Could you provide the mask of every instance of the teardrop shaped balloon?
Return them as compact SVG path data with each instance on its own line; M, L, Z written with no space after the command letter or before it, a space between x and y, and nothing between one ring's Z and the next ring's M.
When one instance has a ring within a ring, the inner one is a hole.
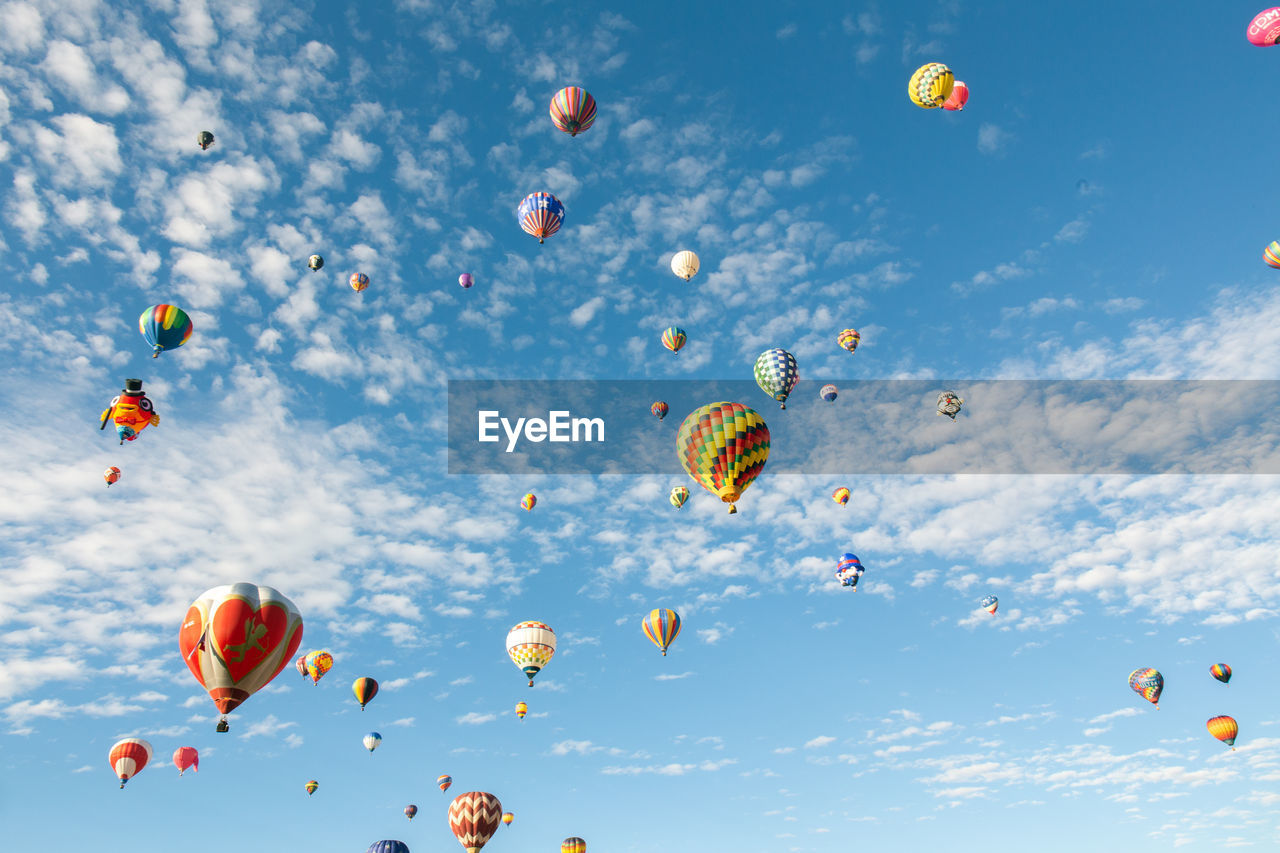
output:
M349 283L352 289L357 292L362 292L368 287L370 280L367 275L361 272L351 273L349 279Z
M962 111L969 97L969 90L966 84L961 81L955 81L952 91L942 106L943 110L954 111Z
M505 812L502 817L502 821L504 825L509 825L513 822L515 817L513 813L509 812Z
M153 753L152 746L148 741L137 738L127 738L119 741L113 745L109 752L109 759L110 765L120 781L120 789L124 788L127 781L143 770L151 758Z
M538 238L540 243L560 229L565 217L565 207L554 195L544 192L534 192L525 197L517 208L517 220L525 232Z
M193 333L193 323L185 312L176 306L167 304L149 306L139 317L139 329L145 340L153 349L153 358L157 358L162 351L175 349L186 343Z
M497 797L489 793L481 792L467 792L456 797L451 803L448 810L448 820L450 828L459 842L468 853L478 853L491 838L500 824L503 812L502 804Z
M669 495L669 501L675 508L680 509L688 499L690 495L689 488L682 486L673 487Z
M371 753L381 744L382 738L379 732L374 731L367 734L362 738L363 746Z
M941 107L950 95L954 86L954 73L944 64L935 62L927 63L916 70L909 81L908 91L911 101L919 107L930 109Z
M121 471L118 467L112 466L104 470L104 480L106 481L108 488L113 484L119 481L122 475Z
M796 361L792 354L781 348L772 348L762 353L755 362L754 374L757 385L779 403L782 409L786 408L785 403L798 378L798 369Z
M670 326L663 332L661 340L664 347L674 353L678 353L685 344L687 339L687 336L683 329L675 326Z
M1133 671L1130 675L1128 681L1130 687L1145 699L1158 707L1158 702L1164 686L1163 675L1153 668L1141 668Z
M665 418L669 411L669 405L664 401L655 401L650 408L651 414L658 418L660 421Z
M569 837L562 842L561 849L561 853L585 853L586 849L586 843L581 837Z
M823 386L820 390L820 398L827 402L832 402L836 400L838 395L838 390L836 386L829 384Z
M216 586L202 594L189 608L180 630L179 645L183 659L198 682L206 689L220 712L225 716L271 681L293 658L303 636L303 620L295 605L276 589L249 583ZM225 718L218 728L225 731Z
M668 648L680 632L681 622L679 615L673 610L660 608L652 610L648 616L642 621L642 627L645 634L651 641L660 648L663 656L667 655Z
M531 493L527 493L521 500L521 507L527 511L531 511L536 506L537 500L535 495Z
M206 150L214 143L215 138L213 133L206 130L200 132L197 137L197 141L202 150Z
M595 100L585 89L575 86L570 86L562 89L554 95L550 105L550 116L555 126L560 130L574 136L585 131L591 127L596 117L597 107Z
M1207 722L1207 729L1211 735L1229 746L1234 750L1234 743L1238 734L1238 723L1233 717L1223 715L1211 718Z
M860 336L859 332L853 329L845 329L839 333L837 341L839 346L851 353L855 352L860 342Z
M310 780L303 786L309 796L313 795L319 786L317 780Z
M443 793L451 786L453 780L451 776L447 774L438 775L437 782L438 786Z
M519 720L523 720L527 714L528 710L528 705L523 701L519 701L515 707L515 713Z
M735 503L763 470L769 456L770 436L768 427L758 413L742 404L730 402L716 402L699 408L685 418L676 436L676 452L685 470L698 484L730 505L730 513L736 512Z
M847 504L850 498L851 494L850 490L845 487L838 487L832 494L832 500L842 506Z
M696 275L700 267L699 257L693 252L688 250L683 250L676 253L673 257L670 265L673 273L687 282Z
M998 607L999 602L997 597L993 595L987 595L981 599L980 606L986 610L989 614L994 615Z
M362 710L363 711L368 702L372 700L378 693L379 686L377 681L370 677L362 677L355 680L353 684L353 692Z
M418 811L418 806L411 804L404 808L404 814L410 821L415 817Z
M305 662L306 670L314 685L334 666L334 659L329 652L320 650L310 652L306 657Z
M186 769L192 769L197 772L199 760L198 751L192 747L179 747L173 754L172 759L173 763L179 770L179 775L182 776Z
M304 654L297 657L295 661L295 667L302 677L307 678L308 676L306 662L307 655Z
M552 658L556 647L556 637L554 631L546 624L536 621L526 621L517 624L509 632L506 639L506 649L510 658L528 677L529 686L533 687L533 679Z
M1232 673L1231 667L1224 663L1218 663L1211 666L1210 671L1212 676L1219 681L1223 683L1229 683Z

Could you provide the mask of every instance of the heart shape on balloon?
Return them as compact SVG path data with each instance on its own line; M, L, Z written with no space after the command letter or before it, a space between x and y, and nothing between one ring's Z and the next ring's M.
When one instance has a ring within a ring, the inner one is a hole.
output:
M239 597L229 597L220 603L213 615L210 636L219 657L226 666L233 682L239 682L290 639L287 633L290 617L288 610L277 602L267 602L256 608L248 601Z

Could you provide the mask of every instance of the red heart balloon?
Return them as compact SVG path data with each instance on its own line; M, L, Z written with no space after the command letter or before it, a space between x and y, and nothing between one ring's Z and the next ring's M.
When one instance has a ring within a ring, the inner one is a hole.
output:
M185 662L197 680L202 686L206 686L200 664L197 646L202 638L204 630L204 624L202 611L198 606L192 605L189 609L180 630L179 640L181 653Z
M255 610L245 598L233 597L223 601L214 613L209 634L219 657L225 664L232 679L238 683L249 674L280 645L290 639L286 634L290 617L286 608L276 603L267 603Z

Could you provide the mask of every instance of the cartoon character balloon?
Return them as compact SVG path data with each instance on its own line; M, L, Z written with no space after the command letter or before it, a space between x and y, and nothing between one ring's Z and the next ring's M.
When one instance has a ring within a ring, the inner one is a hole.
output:
M651 414L658 418L660 421L665 418L669 411L669 405L664 401L655 401L650 408Z
M676 253L673 257L670 265L673 273L687 282L696 275L700 268L700 262L698 257L693 251L685 250Z
M179 646L183 658L195 678L207 691L223 717L218 731L227 731L226 716L269 682L291 661L302 639L303 620L296 606L278 590L249 583L238 583L210 588L189 607L179 633Z
M562 226L565 216L565 207L554 195L544 192L536 192L530 194L523 199L517 210L517 220L525 232L538 238L540 244L548 237L556 233Z
M173 754L172 759L173 763L179 770L179 776L183 775L185 769L192 769L197 772L199 760L198 751L192 747L179 747Z
M663 333L661 338L663 346L672 352L677 354L685 344L687 337L683 329L676 326L669 326Z
M663 656L667 655L668 648L680 632L681 622L679 615L674 610L658 608L651 611L642 622L642 627L645 634L651 641L660 648Z
M780 404L780 408L786 409L785 403L798 378L798 370L796 360L792 354L781 348L772 348L762 353L755 362L754 375L758 386Z
M680 509L689 498L690 492L688 488L683 486L673 487L669 495L669 501L675 508Z
M845 329L839 333L837 340L839 346L847 351L851 353L855 352L860 342L860 334L857 330L851 329Z
M124 388L110 403L101 416L100 430L104 429L109 420L113 422L121 445L126 441L134 441L146 426L157 426L160 421L159 415L154 411L152 403L143 390L141 379L126 379Z
M1229 683L1232 673L1231 667L1224 663L1218 663L1211 666L1210 671L1212 676L1217 680L1223 683Z
M1141 668L1133 671L1128 677L1129 687L1158 708L1158 702L1164 686L1163 675L1153 668Z
M152 745L145 740L137 738L126 738L115 743L109 751L109 762L116 775L120 780L120 788L123 789L128 780L143 770L151 758L153 753Z
M554 655L556 647L556 637L554 631L546 624L536 621L526 621L517 624L509 632L506 639L506 650L513 663L523 671L528 678L529 687L533 686L534 678L550 661Z
M679 429L676 439L676 452L685 470L698 484L730 505L729 514L737 513L736 503L763 470L769 456L770 436L767 425L755 411L738 403L721 401L703 406L688 415Z
M503 812L502 804L497 797L489 793L472 791L459 795L451 803L448 810L448 820L450 828L459 842L468 853L478 853L491 838L500 824Z
M174 305L160 304L151 306L142 312L139 319L139 329L145 340L153 349L153 358L157 358L162 351L174 349L186 343L193 333L193 323L183 310Z
M1272 7L1257 14L1248 25L1246 32L1246 39L1255 46L1274 46L1280 39L1280 7Z
M964 401L954 391L944 391L939 393L937 400L936 409L937 414L947 416L954 421L957 414L961 411Z
M370 677L360 677L355 680L353 684L353 692L363 711L367 703L373 699L378 693L379 686L377 681Z
M111 466L104 470L104 478L108 487L119 481L122 475L121 469L115 466Z
M206 130L199 133L197 137L197 141L202 150L206 150L215 142L214 134Z
M845 487L838 487L832 494L832 500L842 506L847 504L851 495L851 491Z
M921 108L930 109L941 107L950 95L954 87L954 74L945 64L933 62L927 63L916 70L910 79L908 87L909 96L912 102Z
M987 595L982 598L979 605L986 610L989 614L994 615L997 611L999 602L997 597L993 595Z
M1207 722L1207 728L1211 735L1231 747L1234 752L1234 743L1238 734L1238 724L1234 718L1224 715L1211 718Z
M596 117L597 108L595 100L585 89L575 86L570 86L562 89L554 95L550 105L550 116L555 126L560 130L574 136L590 128Z

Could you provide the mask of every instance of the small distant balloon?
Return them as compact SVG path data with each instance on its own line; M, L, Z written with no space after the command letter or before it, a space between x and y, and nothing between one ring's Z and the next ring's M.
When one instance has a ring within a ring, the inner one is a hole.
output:
M353 684L353 692L363 711L367 703L373 699L378 693L379 686L377 681L370 677L360 677L355 680Z
M771 348L758 356L754 366L754 376L758 386L780 404L780 408L785 409L788 396L798 380L798 369L796 360L792 354L782 348Z
M1160 672L1153 668L1139 668L1130 673L1128 681L1130 687L1145 699L1158 707L1158 702L1163 689L1164 683L1163 677Z
M305 678L308 677L306 663L307 655L305 654L298 657L295 661L295 667L299 672L301 676Z
M838 487L832 494L833 501L843 506L847 504L851 495L851 491L846 487Z
M534 192L525 197L517 208L517 220L525 232L538 238L540 244L548 237L556 233L562 226L566 212L562 203L552 194L545 192Z
M688 250L684 250L676 253L673 257L670 265L673 273L687 282L696 275L700 267L699 257L693 252Z
M919 107L929 109L941 107L950 95L954 87L954 75L949 67L942 63L932 62L923 65L915 71L909 81L908 90L910 100Z
M418 811L418 806L411 804L404 808L404 814L410 821L415 817Z
M319 786L317 780L311 780L305 783L304 787L309 796L313 795Z
M444 792L448 790L452 783L452 777L447 774L438 775L437 783L441 791Z
M642 620L642 627L645 634L651 641L660 648L663 656L667 656L667 651L670 645L676 638L680 632L681 622L679 615L674 610L659 608L654 610Z
M113 484L119 481L122 475L121 471L118 467L110 466L104 472L104 478L107 484L108 488Z
M829 384L823 386L820 390L820 395L822 400L829 402L836 401L838 394L838 390L836 386Z
M528 710L528 705L523 701L519 701L515 707L515 713L518 719L523 720L527 714Z
M334 659L328 651L312 651L306 656L305 663L307 674L315 685L334 666Z
M215 141L213 132L206 131L202 131L198 134L197 141L202 150L207 150Z
M964 401L954 391L944 391L939 393L937 400L936 409L938 415L946 415L954 421L957 415L961 410Z
M410 849L404 842L397 840L380 840L371 845L365 853L411 853Z
M358 293L362 292L369 286L369 277L365 274L361 272L356 272L351 274L349 281L351 288Z
M661 338L663 346L674 353L678 353L685 344L687 337L683 329L675 326L669 326L663 333Z
M525 511L530 511L535 507L537 500L535 495L531 493L527 493L521 500L521 506Z
M1229 683L1232 675L1232 671L1230 666L1224 663L1216 663L1210 667L1211 675L1217 680L1223 683Z
M994 615L998 607L998 598L993 595L987 595L981 599L980 604L986 611L992 615Z
M1207 728L1211 735L1231 747L1234 752L1234 743L1238 734L1238 723L1233 717L1223 715L1214 717L1207 721Z
M365 748L371 753L379 746L382 741L381 733L375 732L370 732L363 737L362 742Z
M561 849L561 853L586 853L586 843L581 837L569 837L562 842Z
M690 495L690 491L687 487L681 486L672 488L669 497L669 501L675 508L680 509L688 499Z
M650 409L651 413L661 421L669 413L669 405L664 401L657 401L652 404Z
M145 740L134 738L126 738L115 743L109 751L109 761L113 770L120 781L120 788L123 789L128 780L143 770L151 758L153 753L151 744Z
M179 747L173 754L172 759L173 763L179 770L180 777L189 768L197 772L199 760L198 751L192 747Z
M474 283L472 275L469 273L462 273L459 277L458 282L461 287L465 289L468 289L472 287Z
M308 263L308 267L314 272L320 270L324 265L324 260L322 256L318 254L313 254L309 256Z
M860 333L854 329L845 329L839 333L837 341L839 346L851 353L855 352L860 342Z
M562 89L554 95L550 105L550 116L555 126L560 130L574 136L585 131L591 127L596 117L597 108L595 100L585 89L575 86L570 86Z
M1272 241L1264 250L1264 260L1267 265L1274 268L1280 268L1280 241Z
M1246 32L1247 41L1256 46L1274 46L1280 39L1280 7L1272 7L1257 14L1248 25Z
M176 306L167 304L152 305L143 311L139 319L139 329L145 340L153 349L153 358L157 358L162 351L175 349L186 343L193 333L193 323L185 312Z
M509 812L505 812L502 817L502 821L504 825L509 825L513 822L515 817L513 813Z

